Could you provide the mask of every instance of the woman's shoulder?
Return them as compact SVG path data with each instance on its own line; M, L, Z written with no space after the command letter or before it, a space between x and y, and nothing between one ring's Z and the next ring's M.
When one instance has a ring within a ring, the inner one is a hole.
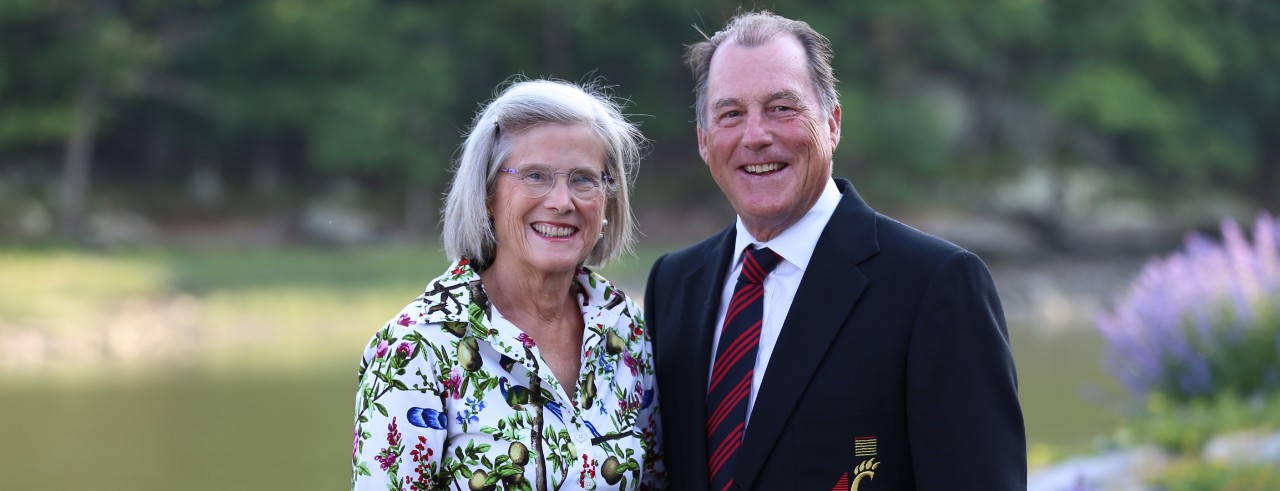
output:
M374 355L380 342L405 339L428 344L442 344L457 338L467 325L469 308L475 291L478 287L479 277L470 268L466 260L462 259L452 264L444 273L430 281L421 293L406 305L379 329L369 344L368 351Z
M604 311L613 311L628 317L635 318L642 315L637 303L618 285L612 282L599 273L583 266L577 276L579 284L584 288L586 296L586 304Z

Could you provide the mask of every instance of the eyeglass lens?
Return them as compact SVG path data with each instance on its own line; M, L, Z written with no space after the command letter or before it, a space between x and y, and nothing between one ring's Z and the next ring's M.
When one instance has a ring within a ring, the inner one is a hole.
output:
M523 194L530 198L540 198L549 194L555 185L557 176L564 175L569 190L577 197L581 199L593 199L601 196L608 183L598 172L588 169L575 169L565 172L556 172L547 167L538 165L531 165L516 169L504 168L499 170L511 174L523 183Z

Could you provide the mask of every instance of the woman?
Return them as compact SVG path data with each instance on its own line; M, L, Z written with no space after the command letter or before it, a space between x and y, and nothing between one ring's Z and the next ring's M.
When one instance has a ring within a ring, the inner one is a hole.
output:
M628 177L637 165L643 137L606 95L568 83L539 80L516 82L505 89L477 115L462 148L444 210L444 247L453 264L372 338L362 358L353 442L353 489L660 489L663 470L659 454L657 398L650 340L638 307L619 290L583 265L600 265L628 250L635 233L629 206Z

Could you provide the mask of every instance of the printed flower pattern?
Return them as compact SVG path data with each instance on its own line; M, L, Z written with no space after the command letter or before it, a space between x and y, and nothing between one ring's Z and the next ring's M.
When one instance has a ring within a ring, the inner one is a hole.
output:
M663 489L665 473L661 460L658 409L651 342L638 307L604 278L583 267L574 278L581 290L584 321L583 364L570 394L546 367L535 340L509 322L489 304L478 276L464 259L457 262L373 336L361 361L354 430L352 489L484 489L507 490L562 489Z

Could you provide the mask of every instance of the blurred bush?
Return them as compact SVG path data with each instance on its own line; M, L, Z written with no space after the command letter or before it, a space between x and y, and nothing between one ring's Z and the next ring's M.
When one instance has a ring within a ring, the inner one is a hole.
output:
M1247 397L1273 393L1280 385L1280 252L1277 219L1264 212L1255 219L1251 243L1238 223L1228 218L1221 222L1221 243L1197 233L1189 237L1183 250L1149 262L1116 304L1097 318L1097 325L1109 346L1108 368L1140 401L1154 394L1175 403L1209 399L1226 394Z
M1260 465L1253 466L1229 467L1197 461L1186 461L1175 465L1155 483L1158 489L1166 491L1251 491L1280 489L1280 471L1272 467Z
M1140 418L1136 418L1116 434L1115 439L1123 443L1146 442L1153 443L1172 453L1187 455L1198 455L1209 441L1217 435L1232 433L1252 429L1273 429L1280 424L1280 393L1267 398L1255 397L1246 399L1225 394L1210 400L1197 400L1182 404L1171 404L1169 400L1160 394L1151 394Z

